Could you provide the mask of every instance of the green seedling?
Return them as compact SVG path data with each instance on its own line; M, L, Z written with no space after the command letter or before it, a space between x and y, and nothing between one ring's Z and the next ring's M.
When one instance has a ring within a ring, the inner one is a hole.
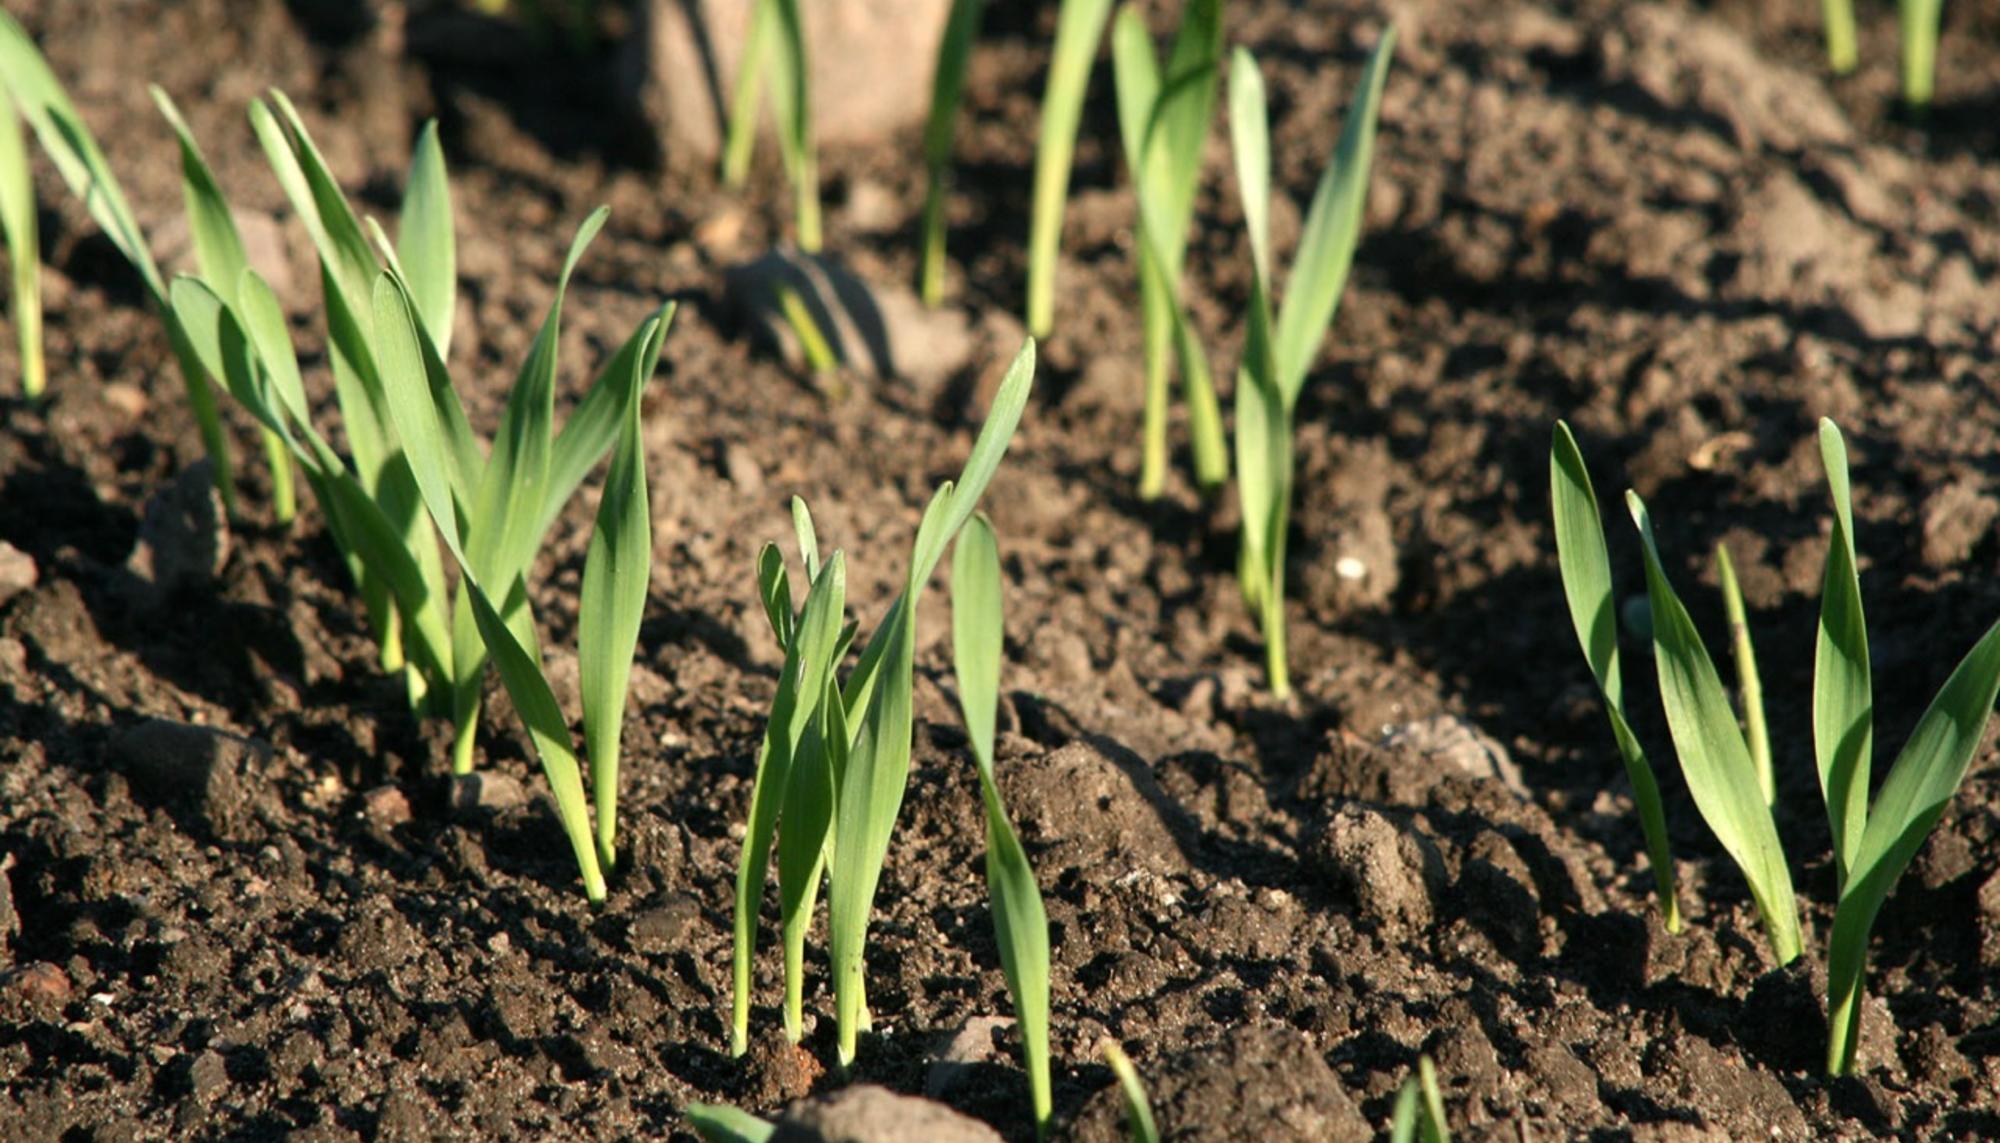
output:
M1026 308L1027 324L1032 337L1046 337L1053 329L1055 271L1060 247L1062 223L1074 153L1090 72L1112 8L1112 0L1062 0L1042 107L1033 188Z
M1196 482L1206 492L1220 487L1228 477L1228 453L1206 353L1179 297L1189 230L1220 74L1222 35L1219 0L1191 0L1163 69L1140 11L1130 2L1119 12L1111 36L1122 141L1139 206L1139 237L1136 253L1145 349L1145 408L1139 495L1152 500L1164 490L1167 454L1166 433L1170 361L1177 358L1185 387Z
M1753 763L1766 805L1776 805L1775 776L1759 671L1747 611L1732 560L1725 545L1718 543L1716 550L1716 567L1731 638L1732 654L1737 673L1743 724Z
M1428 1055L1419 1056L1417 1073L1407 1078L1399 1090L1392 1115L1390 1143L1450 1143L1451 1136L1446 1123L1442 1097L1434 1064Z
M1274 314L1273 277L1268 229L1272 169L1264 83L1253 55L1240 47L1234 54L1230 84L1231 139L1255 266L1242 364L1235 399L1238 491L1243 513L1237 573L1247 605L1259 621L1265 639L1268 682L1274 694L1282 698L1290 692L1283 601L1294 462L1292 434L1294 410L1311 365L1336 313L1359 237L1383 85L1395 45L1394 26L1385 29L1359 81L1334 154L1316 190L1304 224L1283 311Z
M1898 14L1901 76L1904 104L1914 116L1926 115L1934 97L1937 47L1943 6L1942 0L1898 0ZM1858 41L1852 0L1823 0L1823 22L1829 66L1837 76L1852 72L1858 64Z
M1012 437L1033 384L1034 342L1025 344L1008 371L958 480L937 489L919 525L906 581L843 683L837 673L855 632L840 622L845 587L842 553L821 564L810 514L796 504L793 518L809 586L805 603L795 614L783 558L768 545L758 560L759 595L786 659L759 756L737 885L731 1040L734 1055L747 1051L751 971L759 905L775 836L786 974L785 1032L795 1042L801 1037L802 951L822 877L827 883L830 948L840 1065L851 1065L866 1014L863 957L868 919L905 789L911 758L916 604L942 556L971 518Z
M42 148L66 184L140 278L163 321L181 373L189 403L211 464L215 484L227 510L234 511L235 498L227 440L212 387L171 308L167 283L147 247L145 238L99 145L31 38L12 16L0 10L0 83L6 86L15 110L32 128ZM11 243L15 226L7 227Z
M1850 74L1858 64L1858 40L1852 0L1822 0L1823 22L1829 66L1836 75Z
M1004 628L999 547L992 526L982 513L970 519L955 544L951 576L954 668L959 683L961 707L977 768L986 820L986 872L997 946L1022 1036L1038 1137L1046 1134L1052 1112L1049 1034L1050 957L1046 912L1026 853L1008 818L993 771Z
M1610 564L1596 496L1583 460L1568 425L1558 421L1552 442L1550 469L1551 502L1561 575L1574 630L1599 689L1638 809L1664 926L1668 932L1680 932L1681 918L1663 804L1654 772L1630 725L1625 701Z
M1956 794L2000 690L2000 622L1990 627L1952 673L1915 727L1870 806L1868 798L1872 735L1872 687L1853 538L1850 483L1845 443L1832 421L1820 421L1819 444L1834 509L1834 533L1825 563L1815 669L1813 712L1815 756L1833 839L1839 898L1828 953L1830 1034L1826 1069L1835 1076L1852 1071L1858 1045L1860 1001L1870 932L1882 904ZM1666 577L1644 504L1634 492L1626 497L1643 542L1661 695L1676 751L1696 807L1748 881L1773 951L1781 964L1798 957L1802 946L1792 882L1749 750L1707 650Z
M705 1143L765 1143L775 1134L775 1126L766 1120L732 1106L691 1103L684 1108L688 1122Z
M984 5L983 0L953 0L940 42L933 77L932 99L924 137L924 153L927 171L927 191L922 224L920 262L920 294L926 306L935 307L942 302L944 290L946 230L946 197L950 183L952 146L955 126L962 95L966 68Z
M1153 1116L1149 1097L1143 1083L1130 1059L1117 1041L1107 1037L1100 1041L1100 1048L1113 1072L1126 1103L1129 1134L1132 1143L1159 1143L1161 1137Z
M176 134L182 159L183 198L200 276L231 294L223 298L234 309L238 300L233 295L248 264L244 245L226 200L186 122L169 96L155 85L149 89L156 104ZM296 495L289 449L277 432L263 427L262 438L272 482L273 514L282 523L289 523L296 515Z
M43 314L40 289L41 261L35 198L26 143L20 118L5 83L0 83L0 232L4 232L11 272L12 300L19 350L22 392L31 400L39 398L45 390L46 378L42 335Z
M739 187L747 176L764 86L770 86L783 163L794 190L796 241L805 253L819 252L822 241L816 135L811 111L810 58L799 0L754 0L738 70L724 143L722 176L726 186Z

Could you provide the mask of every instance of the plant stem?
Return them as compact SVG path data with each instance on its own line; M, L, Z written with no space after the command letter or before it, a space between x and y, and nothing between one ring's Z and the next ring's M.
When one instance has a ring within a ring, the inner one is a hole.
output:
M1906 105L1911 114L1920 118L1928 113L1934 94L1935 64L1942 5L1941 0L1899 0L1899 13L1903 91Z
M475 694L471 701L469 710L456 724L452 756L452 772L456 777L472 774L474 767L477 728L483 697Z
M726 187L740 188L745 181L754 147L756 121L761 99L763 75L771 32L775 26L777 13L774 0L753 0L750 24L744 41L733 88L721 167L721 177Z
M281 437L267 427L261 432L272 484L272 499L274 516L281 525L289 525L296 518L297 500L291 453Z
M935 308L942 302L944 293L946 224L945 213L946 171L933 167L928 188L923 218L920 283L921 300L926 307Z
M1731 637L1748 746L1766 806L1776 805L1775 779L1760 678L1743 598L1733 564L1725 545L1718 543L1716 551L1717 566Z
M1111 9L1111 0L1062 0L1042 109L1033 190L1027 294L1027 323L1031 336L1045 338L1053 327L1055 266L1059 251L1063 213L1079 123L1090 70Z
M1163 493L1168 457L1167 436L1169 394L1169 369L1175 321L1171 311L1172 301L1149 242L1142 242L1137 253L1144 343L1144 412L1139 496L1144 500L1154 500Z
M1850 74L1858 64L1857 35L1852 0L1823 0L1823 18L1829 66L1836 75Z

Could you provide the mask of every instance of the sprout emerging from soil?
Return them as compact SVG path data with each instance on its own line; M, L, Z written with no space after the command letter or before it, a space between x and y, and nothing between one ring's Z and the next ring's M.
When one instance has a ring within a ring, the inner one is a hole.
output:
M12 278L12 306L21 363L21 384L24 395L32 400L40 397L45 390L46 376L42 342L41 263L35 197L22 123L5 83L0 83L0 232L4 232Z
M1390 1143L1450 1143L1451 1136L1446 1123L1442 1097L1434 1063L1428 1055L1421 1055L1415 1073L1407 1078L1399 1090L1392 1115Z
M827 883L830 949L840 1065L853 1061L860 1029L867 1023L863 961L868 920L907 782L912 743L916 606L945 551L967 525L1008 447L1032 387L1036 346L1029 340L1007 371L958 481L937 488L919 526L903 590L878 625L843 684L837 672L856 631L841 624L846 579L842 552L821 564L813 520L801 501L794 504L794 527L809 584L805 605L795 614L784 560L772 545L760 552L757 576L761 600L785 658L759 758L737 882L731 1028L732 1054L747 1051L751 972L759 902L776 838L786 980L785 1033L795 1043L802 1037L803 944L823 876Z
M115 247L139 275L165 326L225 509L233 511L235 500L227 440L210 382L169 302L167 283L147 247L144 235L99 145L28 34L12 16L0 10L0 84L6 85L14 110L32 126L39 143L63 179ZM14 236L24 218L32 230L32 220L24 215L7 224L11 258L15 260L18 297L22 261ZM18 203L18 186L0 213L33 212L32 201L24 208Z
M1127 1120L1131 1143L1159 1143L1160 1135L1152 1113L1150 1099L1143 1083L1129 1057L1117 1041L1107 1037L1100 1041L1100 1048L1116 1078L1127 1106Z
M1813 693L1814 746L1819 780L1831 828L1839 897L1828 951L1829 1075L1845 1075L1854 1067L1859 1035L1858 1014L1870 934L1880 907L1955 795L2000 691L2000 622L1992 625L1954 670L1917 724L1872 803L1868 802L1873 731L1872 684L1853 537L1850 479L1844 439L1831 421L1820 421L1819 444L1834 510L1833 533L1824 567ZM1776 958L1785 964L1800 955L1802 943L1792 881L1751 752L1702 640L1666 576L1644 504L1634 492L1626 497L1643 544L1661 695L1675 749L1697 809L1749 883Z
M1911 113L1920 117L1929 111L1934 92L1937 45L1942 12L1942 0L1898 0L1902 82L1905 103Z
M1060 247L1062 222L1076 139L1091 67L1112 7L1112 0L1062 0L1042 107L1033 190L1025 322L1032 337L1046 337L1053 329L1055 269Z
M775 1134L775 1124L733 1106L690 1103L684 1109L687 1120L697 1134L707 1143L765 1143Z
M1276 314L1268 225L1271 182L1269 130L1263 81L1253 55L1239 47L1234 54L1230 84L1231 139L1255 266L1243 356L1235 396L1238 493L1243 515L1237 575L1246 601L1265 637L1268 682L1275 696L1290 694L1283 601L1293 472L1292 418L1310 366L1337 310L1359 236L1382 89L1395 44L1394 26L1385 29L1359 81L1334 154L1321 179L1305 221L1283 310Z
M940 42L934 70L932 100L924 137L924 153L927 171L927 188L920 242L920 293L925 305L934 307L942 302L944 289L946 229L945 202L950 180L950 164L955 123L963 91L966 67L984 6L983 0L953 0Z
M734 88L723 154L722 177L726 185L739 188L747 177L763 90L767 82L771 89L782 158L794 192L796 240L801 249L811 254L821 249L822 239L816 136L813 124L808 51L799 0L754 0Z
M977 767L986 821L986 872L998 952L1021 1029L1037 1134L1045 1135L1052 1112L1049 1033L1050 954L1047 919L1040 891L1025 851L1008 818L994 774L995 741L1004 630L1000 554L993 528L983 513L971 518L955 544L951 577L954 663L968 736Z
M1858 65L1858 48L1856 26L1852 0L1823 0L1822 8L1824 29L1829 66L1836 75L1850 74Z
M1140 213L1136 254L1145 347L1145 415L1139 496L1150 500L1163 492L1165 482L1169 355L1177 357L1186 391L1196 482L1205 492L1220 487L1228 477L1228 453L1206 353L1178 295L1203 154L1220 76L1222 37L1219 0L1194 0L1188 6L1163 71L1141 12L1129 3L1115 19L1112 41L1121 134Z

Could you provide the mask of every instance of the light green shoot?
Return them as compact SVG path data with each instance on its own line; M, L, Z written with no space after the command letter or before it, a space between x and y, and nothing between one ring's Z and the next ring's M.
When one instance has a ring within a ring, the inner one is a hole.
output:
M1392 1115L1390 1143L1450 1143L1451 1136L1447 1126L1441 1093L1434 1064L1428 1055L1421 1055L1415 1074L1407 1078L1399 1090Z
M1100 1041L1100 1048L1118 1083L1126 1103L1129 1135L1132 1143L1159 1143L1161 1137L1153 1116L1149 1097L1143 1083L1129 1057L1116 1040L1106 1037Z
M1725 544L1717 543L1716 566L1731 638L1732 654L1737 676L1743 723L1749 749L1766 805L1774 807L1776 799L1775 776L1759 671L1745 603L1731 558Z
M41 263L35 196L24 132L7 85L0 82L0 232L4 232L11 272L13 313L18 341L22 391L29 400L38 399L46 388L46 371L43 350L43 316L40 281Z
M1597 500L1584 461L1568 426L1558 421L1551 446L1550 477L1552 511L1561 575L1574 629L1602 697L1639 814L1664 926L1669 933L1681 930L1681 917L1663 804L1654 772L1630 725L1624 696L1613 583Z
M765 1143L775 1134L775 1126L766 1120L732 1106L689 1103L684 1110L689 1123L705 1143Z
M1912 114L1921 117L1928 113L1934 93L1937 48L1943 0L1898 0L1902 82L1905 104Z
M150 87L153 99L177 136L182 162L184 204L200 275L223 292L224 303L237 309L236 289L248 264L244 246L226 199L188 126L169 96L158 86ZM289 450L277 433L267 427L261 432L273 485L273 514L280 523L289 523L296 515L296 496Z
M1715 667L1690 618L1666 577L1643 502L1628 490L1627 504L1642 537L1659 685L1670 731L1688 788L1699 812L1748 881L1777 962L1788 963L1799 955L1802 946L1793 886L1769 807L1765 802L1752 756Z
M810 56L799 0L754 0L732 100L730 119L724 143L723 176L726 185L741 186L751 157L762 88L767 81L771 89L782 157L794 194L796 242L807 254L821 250L822 234L816 136L811 108Z
M1004 634L1000 553L992 525L982 513L969 521L955 544L951 577L954 665L968 736L978 771L986 819L986 869L996 940L1022 1036L1038 1137L1046 1134L1052 1112L1049 1034L1050 956L1047 919L1038 885L1024 849L1008 818L994 774L995 735Z
M1090 73L1112 6L1112 0L1062 0L1042 107L1033 188L1026 308L1026 323L1032 337L1045 337L1053 330L1055 273L1075 144Z
M1164 491L1167 456L1166 433L1170 355L1178 359L1186 392L1196 483L1204 492L1219 488L1228 478L1228 453L1206 353L1181 301L1182 272L1202 160L1220 76L1222 33L1219 0L1191 0L1163 70L1140 10L1128 2L1113 24L1112 43L1121 136L1139 207L1140 221L1136 258L1144 331L1146 399L1139 492L1143 499L1154 499Z
M1269 130L1263 82L1254 57L1241 47L1234 54L1230 84L1231 139L1255 265L1243 360L1236 389L1236 449L1242 526L1237 573L1247 605L1259 621L1265 639L1268 682L1275 696L1290 694L1283 602L1287 537L1293 481L1292 418L1310 366L1337 310L1359 236L1383 85L1395 43L1394 26L1385 29L1361 77L1333 157L1320 182L1305 220L1284 310L1275 314L1268 224L1271 181Z
M924 138L924 152L927 171L927 190L922 226L920 261L920 292L925 305L936 308L944 297L946 222L946 196L949 189L954 128L962 95L966 67L984 5L983 0L953 0L940 42L934 70L932 100Z
M1836 75L1850 74L1858 65L1858 45L1853 0L1822 0L1823 20L1829 66Z
M1850 481L1844 440L1831 421L1821 420L1818 437L1834 509L1834 533L1824 569L1814 685L1815 752L1834 843L1839 894L1828 954L1829 1074L1850 1073L1858 1047L1860 1002L1871 928L1890 889L1907 868L1961 784L2000 689L2000 622L1990 628L1955 669L1914 729L1870 807L1867 800L1872 742L1872 687L1853 539ZM1799 955L1800 941L1792 888L1768 805L1763 800L1748 751L1705 648L1665 577L1643 504L1629 491L1627 497L1644 543L1662 700L1689 789L1703 817L1749 881L1773 949L1782 963Z
M0 83L7 85L14 108L34 130L39 143L67 185L128 263L136 270L164 323L180 369L190 406L210 460L215 484L227 510L234 511L235 497L226 436L208 376L204 374L171 307L166 283L146 244L144 236L99 145L28 34L12 16L0 10Z
M759 756L737 885L731 1029L732 1053L747 1051L751 972L758 909L775 837L785 951L787 1037L800 1038L804 939L822 876L827 880L829 928L840 1064L851 1064L867 1016L862 965L868 917L906 785L913 725L914 607L946 549L970 519L1008 446L1033 384L1034 346L1030 340L1010 367L958 481L937 489L917 533L907 580L843 684L836 671L853 639L853 627L840 624L845 577L842 553L820 565L815 530L803 504L794 505L794 523L810 586L804 607L794 614L783 559L772 546L759 555L758 591L786 660Z
M640 392L655 367L669 312L663 311L642 326L642 345L622 379L612 463L586 559L579 615L579 647L586 742L598 815L594 837L573 739L545 675L521 575L543 532L537 525L558 476L550 400L543 395L539 369L523 370L484 470L465 471L449 443L457 398L418 317L418 304L406 281L392 268L379 274L373 292L374 324L391 415L425 507L461 572L461 596L539 755L591 903L605 899L604 873L615 861L616 780L627 677L646 596L652 552L640 433ZM489 515L492 482L503 479L520 499L498 517ZM563 275L566 279L592 228L587 226L573 247ZM509 607L507 615L493 602L495 590Z

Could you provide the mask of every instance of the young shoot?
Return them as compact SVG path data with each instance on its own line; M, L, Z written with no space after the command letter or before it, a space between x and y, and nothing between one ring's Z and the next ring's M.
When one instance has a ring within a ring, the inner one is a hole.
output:
M958 480L939 487L921 519L904 585L843 682L837 672L855 632L843 623L844 555L821 562L811 516L799 503L793 518L809 584L805 604L795 613L783 557L767 545L757 565L759 594L786 659L759 755L737 884L731 1031L732 1054L747 1051L751 972L759 907L775 837L785 958L785 1033L795 1043L802 1035L803 943L823 877L826 882L839 1063L851 1064L866 1015L863 964L867 924L906 786L911 757L916 604L946 550L966 526L1011 441L1033 383L1034 342L1026 343L994 396L991 409Z
M724 146L723 177L726 186L740 186L747 175L763 88L769 84L784 166L794 192L796 242L801 250L815 254L822 246L822 233L816 135L811 111L810 56L799 0L754 0L734 89Z
M1142 15L1133 3L1121 9L1113 26L1112 43L1121 136L1140 212L1136 261L1144 333L1145 407L1139 496L1152 500L1164 492L1169 371L1177 359L1185 388L1196 482L1204 492L1219 488L1228 478L1228 453L1206 353L1181 301L1182 273L1202 161L1220 76L1222 40L1220 0L1191 0L1163 69Z
M1238 493L1243 513L1237 575L1247 604L1259 621L1265 641L1268 684L1281 699L1290 693L1283 600L1294 461L1291 423L1301 389L1337 309L1359 236L1383 86L1395 43L1394 26L1385 29L1360 78L1337 145L1307 213L1283 310L1276 313L1268 225L1271 184L1269 130L1263 81L1254 57L1242 47L1234 53L1230 83L1231 137L1254 264L1244 355L1235 396Z
M1047 920L1039 888L1025 851L1008 818L993 770L1004 631L1000 550L991 524L982 513L969 520L954 547L951 577L954 666L960 689L959 697L978 774L986 821L986 871L996 942L1022 1036L1037 1136L1045 1136L1052 1116L1049 1032L1050 957Z
M1129 1057L1116 1040L1106 1037L1100 1041L1100 1048L1118 1083L1126 1103L1130 1143L1159 1143L1161 1137L1152 1113L1150 1099L1143 1083Z
M1421 1055L1415 1073L1407 1078L1399 1090L1392 1115L1390 1143L1450 1143L1451 1136L1446 1122L1442 1096L1434 1063L1428 1055Z
M12 309L18 343L22 393L30 400L38 399L45 390L46 378L42 332L43 314L40 287L41 262L35 197L26 143L20 118L5 83L0 83L0 232L4 232L11 274Z
M1062 0L1041 112L1033 186L1025 321L1032 337L1045 337L1053 330L1055 273L1075 144L1090 73L1112 6L1112 0Z
M968 60L976 36L985 0L952 0L934 66L932 99L924 137L927 188L920 242L920 292L924 304L934 308L942 302L945 282L946 198L950 182L952 145Z

